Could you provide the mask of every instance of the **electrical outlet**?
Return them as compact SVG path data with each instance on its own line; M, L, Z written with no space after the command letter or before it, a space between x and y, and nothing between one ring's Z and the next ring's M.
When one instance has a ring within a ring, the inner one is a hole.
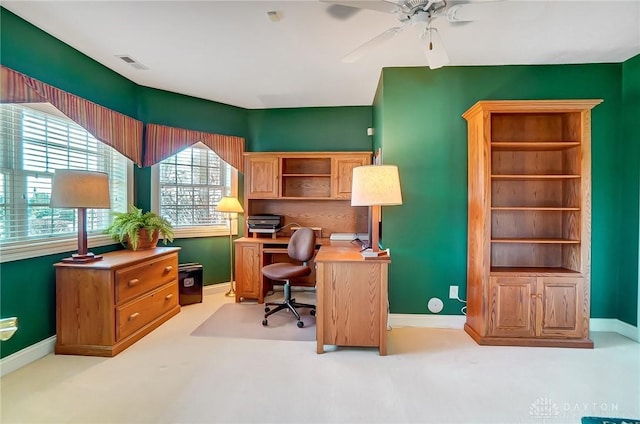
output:
M451 287L450 285L449 298L452 299L458 299L458 286L456 286L452 285Z

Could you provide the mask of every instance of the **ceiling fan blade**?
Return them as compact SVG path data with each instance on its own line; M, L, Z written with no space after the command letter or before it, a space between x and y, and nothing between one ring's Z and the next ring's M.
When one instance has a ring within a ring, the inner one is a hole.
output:
M378 11L388 13L393 13L399 10L397 4L390 0L320 0L320 2L335 5L361 9L365 9Z
M539 16L543 11L545 7L545 2L537 1L513 1L497 0L495 1L478 2L454 5L446 11L446 16L449 22L491 21L510 20L532 20Z
M427 59L427 63L430 69L438 69L448 64L450 60L447 53L441 38L437 29L431 27L426 29L421 38L426 41L426 46L425 55Z
M378 35L355 49L342 58L341 61L344 63L352 63L358 60L368 52L373 49L387 42L393 38L405 29L408 25L403 25L403 26L391 28Z

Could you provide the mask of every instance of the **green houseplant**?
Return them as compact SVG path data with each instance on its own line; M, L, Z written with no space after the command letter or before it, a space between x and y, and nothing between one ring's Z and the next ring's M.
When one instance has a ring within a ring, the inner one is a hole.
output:
M119 242L133 250L149 248L154 248L159 238L162 238L164 244L173 241L174 237L173 227L168 221L155 213L150 211L145 212L140 208L130 205L128 212L115 212L113 221L105 231L112 239Z

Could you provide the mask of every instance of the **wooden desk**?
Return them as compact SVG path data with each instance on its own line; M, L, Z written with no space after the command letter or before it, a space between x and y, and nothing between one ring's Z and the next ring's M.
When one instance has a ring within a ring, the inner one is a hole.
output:
M271 281L262 275L262 267L270 263L288 261L287 247L291 237L263 238L243 237L235 240L235 274L236 284L235 288L236 296L235 301L239 302L244 299L255 299L260 303L264 303L265 293L272 289ZM305 278L295 280L295 286L315 287L315 267L312 260L310 264L313 271L311 275ZM317 238L315 243L318 247L331 241L327 238Z
M323 245L315 257L317 290L316 325L317 353L324 353L324 345L378 347L380 356L386 355L386 342L388 299L388 267L390 259L363 260L358 247L349 242L333 242Z

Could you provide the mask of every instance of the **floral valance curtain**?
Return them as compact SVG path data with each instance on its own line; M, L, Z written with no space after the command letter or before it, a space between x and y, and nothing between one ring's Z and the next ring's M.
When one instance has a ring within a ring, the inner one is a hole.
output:
M142 166L142 140L143 126L142 122L61 90L8 68L0 66L0 102L7 103L18 103L49 102L71 119L92 134L95 138L112 147L133 161L137 165Z
M147 124L145 128L145 148L143 166L149 166L155 164L177 153L181 150L198 142L201 142L210 148L227 163L243 173L243 168L244 138L235 136L222 135L173 127L154 124Z

